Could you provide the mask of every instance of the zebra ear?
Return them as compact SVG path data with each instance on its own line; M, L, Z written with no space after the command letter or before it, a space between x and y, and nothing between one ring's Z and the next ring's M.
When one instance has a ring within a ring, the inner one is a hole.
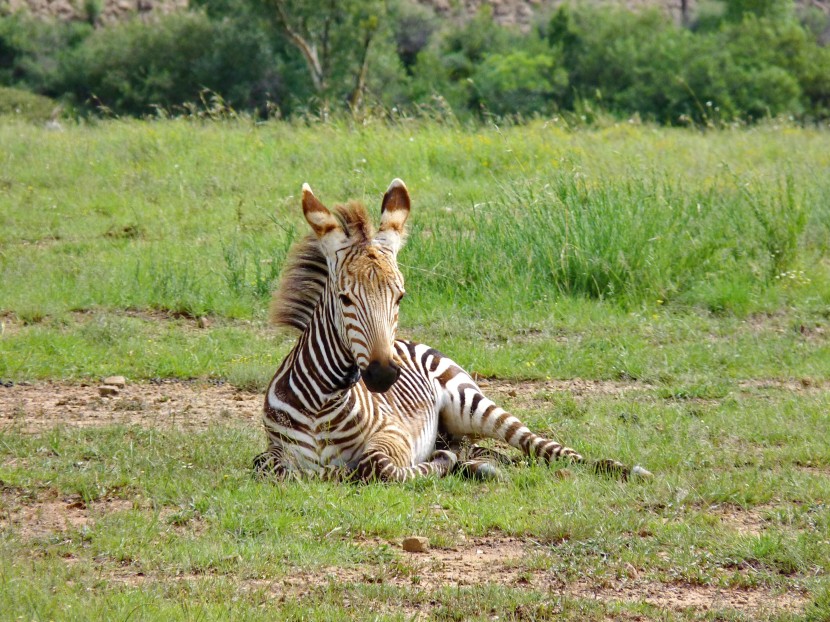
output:
M335 248L345 237L344 231L335 217L314 195L309 185L305 183L302 189L302 205L305 218L323 246Z
M410 211L410 199L408 191L403 181L397 178L392 181L383 198L381 209L382 213L380 227L375 239L379 242L389 247L396 252L402 246L405 232L404 227Z

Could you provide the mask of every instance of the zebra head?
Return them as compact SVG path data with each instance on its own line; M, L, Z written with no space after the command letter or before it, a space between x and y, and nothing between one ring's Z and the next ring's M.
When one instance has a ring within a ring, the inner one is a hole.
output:
M334 215L315 197L307 183L303 187L302 205L305 217L316 235L325 256L329 274L324 304L329 305L341 339L350 351L367 388L374 392L385 392L397 381L401 370L393 359L399 306L404 294L404 279L397 265L396 257L404 239L404 225L410 210L410 197L402 180L394 179L382 199L380 228L375 233L363 207L357 204L336 208Z

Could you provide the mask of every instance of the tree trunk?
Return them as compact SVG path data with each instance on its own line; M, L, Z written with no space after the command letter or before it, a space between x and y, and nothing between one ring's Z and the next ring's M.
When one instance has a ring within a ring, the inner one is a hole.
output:
M368 74L369 56L369 50L373 36L374 30L368 30L365 36L360 69L357 76L355 87L349 100L349 104L353 115L356 115L362 107Z
M316 47L313 43L309 43L305 38L290 25L282 0L274 0L275 5L279 19L286 34L294 45L300 50L307 64L314 87L318 94L323 93L327 86L326 76L318 56Z

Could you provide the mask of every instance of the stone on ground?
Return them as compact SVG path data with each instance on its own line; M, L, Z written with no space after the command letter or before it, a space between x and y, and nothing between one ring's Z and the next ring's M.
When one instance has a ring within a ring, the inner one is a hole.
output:
M402 544L403 550L407 552L418 553L426 552L429 548L429 541L427 537L412 536L404 539Z

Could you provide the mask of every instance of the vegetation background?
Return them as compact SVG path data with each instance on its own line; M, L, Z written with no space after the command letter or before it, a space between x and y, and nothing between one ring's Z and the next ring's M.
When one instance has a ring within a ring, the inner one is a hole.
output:
M15 13L0 20L0 235L0 619L87 620L830 620L830 155L825 14L816 6L760 1L699 4L686 17L579 6L541 12L514 28L498 26L485 11L467 20L417 4L364 2L263 4L210 3L175 13L112 23L101 5L85 4L82 21L50 22ZM590 455L646 465L657 477L645 484L608 480L572 466L517 465L499 482L479 483L453 477L395 486L256 481L250 463L264 442L258 415L264 387L293 340L266 325L268 299L291 243L306 231L296 196L304 181L328 204L356 197L375 210L388 182L403 176L414 199L408 244L399 256L409 292L401 312L401 334L438 347L480 377L485 390L537 429ZM125 374L128 386L112 399L97 395L101 377ZM426 554L403 553L400 540L415 533L431 540ZM317 69L298 40L317 50Z
M830 114L830 5L784 0L703 0L699 2L644 2L636 12L619 3L425 2L410 0L193 0L186 9L165 3L152 13L113 12L113 5L91 0L77 6L66 4L66 20L42 19L51 5L0 3L0 85L58 99L69 116L92 114L146 116L177 114L206 102L263 117L349 113L356 116L450 110L460 120L500 117L522 118L559 113L590 121L603 112L673 125L714 124L786 115L807 122L823 120ZM493 16L516 15L521 23L502 26ZM9 93L0 98L0 110L18 110L14 104ZM55 108L42 103L41 115Z

